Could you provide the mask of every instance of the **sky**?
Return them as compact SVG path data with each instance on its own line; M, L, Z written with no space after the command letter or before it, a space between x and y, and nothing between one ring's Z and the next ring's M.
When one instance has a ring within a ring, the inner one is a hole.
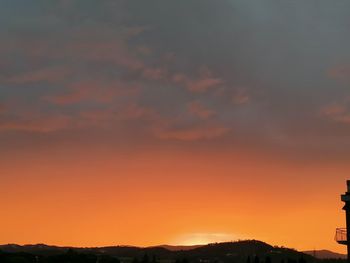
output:
M243 239L258 239L274 245L303 249L329 249L345 253L345 248L334 241L335 228L345 226L345 217L339 195L347 190L345 182L350 173L350 68L349 1L312 0L308 1L250 0L150 0L146 1L122 0L93 1L89 0L0 0L0 207L0 243L40 243L77 246L184 244L188 245Z

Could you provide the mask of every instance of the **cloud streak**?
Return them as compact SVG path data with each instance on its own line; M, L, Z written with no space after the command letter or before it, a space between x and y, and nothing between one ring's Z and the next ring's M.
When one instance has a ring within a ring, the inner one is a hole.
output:
M1 61L1 101L7 108L2 113L3 130L24 129L24 124L35 127L38 120L25 114L34 108L48 116L68 116L85 127L103 122L112 132L115 127L122 126L131 130L136 129L148 139L158 138L162 142L169 140L212 140L226 136L232 140L249 141L258 138L266 144L277 144L275 137L293 140L308 140L298 135L305 132L305 123L310 123L306 131L321 138L323 134L319 128L328 120L327 132L338 131L337 123L348 123L348 103L332 103L350 95L346 88L349 60L345 55L350 39L345 35L348 16L337 7L323 3L317 8L305 3L302 9L298 3L289 4L294 8L288 9L286 4L274 5L270 2L265 5L226 1L218 3L202 0L198 13L198 3L194 1L170 3L171 8L156 0L138 5L127 1L120 1L86 5L79 1L57 3L54 7L44 4L38 9L34 9L28 4L20 6L14 2L6 8L22 14L15 24L3 11L4 23L0 30L3 41L0 47ZM340 13L336 21L331 16L313 20L300 10L306 10L315 17L327 10L331 13ZM65 126L78 127L66 121L56 121L63 124L51 124L43 120L51 131ZM179 22L173 12L183 14ZM125 119L133 119L136 123L124 123ZM296 9L297 19L291 12ZM317 25L318 33L312 30ZM164 10L158 14L153 10Z

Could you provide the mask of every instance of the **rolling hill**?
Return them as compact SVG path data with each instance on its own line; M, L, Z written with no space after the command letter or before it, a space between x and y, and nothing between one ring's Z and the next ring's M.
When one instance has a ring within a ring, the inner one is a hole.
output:
M121 259L124 262L130 262L135 258L142 260L147 255L151 258L161 260L177 260L185 258L191 262L246 262L250 261L257 262L257 259L261 261L269 260L273 262L281 262L288 259L288 262L296 262L302 259L308 262L314 262L316 259L310 255L288 248L273 246L263 242L255 240L243 240L243 241L216 243L199 246L168 246L166 245L154 247L145 247L147 248L128 246L119 246L97 247L81 248L67 247L49 246L44 244L30 245L22 245L10 244L0 246L0 250L7 253L28 253L45 257L63 254L70 250L83 254L106 255Z
M346 259L347 257L347 255L334 252L327 250L311 250L307 251L303 251L303 253L313 256L320 259Z

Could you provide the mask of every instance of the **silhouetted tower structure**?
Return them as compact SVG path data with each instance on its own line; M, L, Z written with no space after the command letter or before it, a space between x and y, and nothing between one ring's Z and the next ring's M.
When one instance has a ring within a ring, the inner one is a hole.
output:
M346 215L346 228L337 228L336 230L336 234L335 238L338 243L340 244L347 245L347 259L348 263L350 263L350 231L346 231L350 228L350 180L347 180L347 191L343 194L341 195L341 199L345 204L343 208L344 211L345 209Z

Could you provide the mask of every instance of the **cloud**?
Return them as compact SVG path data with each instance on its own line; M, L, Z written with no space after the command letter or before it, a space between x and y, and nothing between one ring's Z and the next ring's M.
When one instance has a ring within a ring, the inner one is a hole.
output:
M329 69L327 73L328 76L334 79L342 81L349 81L350 79L350 65L339 65Z
M136 103L127 103L129 104L122 105L118 107L111 107L107 109L88 110L80 112L79 115L85 122L93 125L98 125L103 123L114 124L118 124L119 121L132 120L138 120L143 119L141 120L149 121L154 119L156 115L155 111L153 109L141 106Z
M132 53L131 53L126 44L122 39L104 40L92 40L95 38L92 34L87 41L82 40L66 45L65 56L75 57L80 60L84 60L92 62L111 62L130 70L141 70L144 66L143 62Z
M145 67L141 54L138 50L146 50L148 46L139 46L129 45L129 40L147 29L143 27L128 27L121 25L117 25L114 27L106 27L100 28L97 26L83 27L79 28L73 27L60 31L55 34L48 32L44 35L39 34L38 36L27 34L21 35L13 34L5 39L3 44L0 47L0 54L14 58L19 57L26 60L32 66L40 65L43 68L34 71L29 67L30 71L21 73L14 77L13 81L20 83L27 81L35 81L47 78L46 75L54 77L63 75L58 71L62 71L72 68L77 68L81 71L88 68L86 64L99 63L109 63L122 69L134 71L141 70ZM15 61L12 59L9 63ZM26 67L21 68L26 70ZM81 66L83 62L84 67Z
M27 72L20 74L12 76L6 79L6 82L14 84L27 84L39 82L54 83L60 82L70 76L70 75L74 73L72 72L67 68L69 67L55 67L51 68L43 68L33 71Z
M350 124L350 99L346 99L341 102L335 103L334 103L325 107L321 110L322 115L323 115L332 120L336 122L347 124Z
M249 102L250 101L250 97L245 90L238 90L232 97L232 102L237 105L245 104Z
M0 131L4 132L5 131L16 131L33 132L46 133L53 132L71 127L72 125L72 121L71 117L62 115L51 115L49 116L27 116L24 118L18 118L10 120L4 120L0 121Z
M46 100L52 103L59 105L67 105L71 104L78 103L88 98L90 94L87 91L83 90L75 90L66 94L49 96L43 98Z
M159 127L154 129L154 133L158 138L163 139L170 140L191 141L206 140L218 138L228 133L232 129L219 125L213 125L206 124L202 125L193 125L189 127L178 128L170 127Z
M153 109L145 107L143 107L135 103L133 103L128 105L120 112L119 117L121 119L128 119L126 120L135 119L139 119L141 118L151 120L157 115Z
M189 81L187 85L189 90L195 92L203 92L220 84L224 82L222 80L218 78L205 77L203 78Z
M27 112L21 111L15 114L7 111L2 114L0 113L0 132L9 131L17 131L37 133L48 133L63 130L85 129L93 127L102 128L112 128L119 125L124 121L137 120L143 120L149 123L157 118L157 114L153 109L142 106L132 102L128 102L120 105L112 105L111 107L103 109L80 109L79 111L68 114L56 113L43 113L36 111Z
M0 114L2 114L6 112L7 110L6 106L0 103Z
M202 93L208 91L209 89L216 88L220 86L220 84L223 84L224 82L221 78L215 77L214 77L212 72L206 67L201 67L199 70L199 76L196 78L192 78L182 73L178 73L173 75L172 80L176 83L185 85L188 90L192 92L198 93Z
M154 80L160 80L165 78L167 73L165 69L163 68L145 68L142 73L143 77L147 79Z
M202 119L207 119L211 117L215 114L215 111L209 109L205 107L198 101L193 101L189 103L187 105L189 113Z
M322 4L316 9L310 4L303 5L291 4L298 10L308 10L298 13L298 19L287 5L253 4L242 1L202 1L200 13L196 1L187 1L185 10L183 1L176 1L166 4L161 1L154 1L136 4L131 1L108 1L102 4L74 1L63 1L57 5L43 5L39 8L29 4L21 5L14 4L7 6L20 18L15 20L5 16L2 25L0 51L1 84L0 93L1 101L8 105L14 100L17 104L0 115L4 115L13 110L19 117L7 122L7 128L39 127L40 121L48 127L61 127L44 120L50 116L55 119L58 112L69 115L74 123L71 127L103 124L113 130L118 125L138 126L141 132L147 132L154 127L157 138L172 140L198 140L216 138L228 134L231 126L235 124L235 136L245 136L245 143L260 138L269 142L277 134L267 135L264 131L265 127L276 127L287 134L305 134L305 123L309 123L309 133L322 134L320 127L323 122L317 115L329 96L335 101L347 91L344 85L330 79L349 81L349 62L346 56L350 40L346 25L349 17L345 11L334 5ZM347 103L341 102L334 106L323 109L322 116L337 123L348 123L349 108ZM310 17L319 17L317 13L330 10L339 14L339 19L310 20ZM24 117L31 105L36 105L38 111L48 113L41 117ZM334 132L332 124L327 133ZM319 31L309 30L318 26Z
M139 89L137 85L134 84L124 83L118 80L109 80L91 79L87 79L67 84L68 92L61 94L53 95L44 97L44 99L52 103L59 105L68 105L83 102L88 102L111 103L114 99L118 97L122 97L135 96L138 92Z

